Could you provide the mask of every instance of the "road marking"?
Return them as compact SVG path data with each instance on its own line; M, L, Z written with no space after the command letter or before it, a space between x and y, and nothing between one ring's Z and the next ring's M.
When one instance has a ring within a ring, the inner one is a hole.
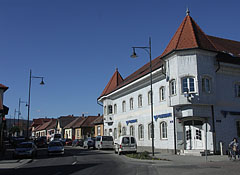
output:
M78 162L76 161L71 164L74 165Z

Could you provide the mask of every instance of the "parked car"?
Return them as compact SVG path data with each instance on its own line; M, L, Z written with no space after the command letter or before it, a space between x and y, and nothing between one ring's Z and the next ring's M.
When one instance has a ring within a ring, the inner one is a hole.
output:
M65 145L70 146L72 145L72 139L69 139L69 138L65 140Z
M34 141L34 142L38 148L43 147L47 147L47 140L46 136L42 136L38 138Z
M95 148L95 138L88 137L90 138L87 138L84 140L83 147L84 148L90 149L92 147L94 150Z
M119 140L116 142L115 143L115 153L118 153L119 155L123 153L129 152L136 153L137 151L137 146L136 139L132 136L120 136Z
M19 144L18 144L15 149L13 155L14 158L20 157L24 157L24 156L28 157L32 157L37 156L37 149L36 145L32 142L23 142Z
M58 154L63 155L64 153L64 147L62 143L63 142L57 141L51 141L48 146L48 155L54 155Z
M84 140L82 139L75 139L72 143L73 148L74 147L79 146L83 147L83 144Z
M95 147L100 150L101 149L113 149L114 144L113 139L113 137L111 136L97 136L96 139L95 143Z

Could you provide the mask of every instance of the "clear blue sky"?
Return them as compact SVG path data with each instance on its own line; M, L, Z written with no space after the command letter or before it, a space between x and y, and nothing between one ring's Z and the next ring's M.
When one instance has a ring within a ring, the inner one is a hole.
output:
M45 86L39 86L40 80L32 79L31 104L31 118L46 117L57 117L70 114L79 115L83 113L90 115L95 115L102 113L102 109L96 101L117 67L124 78L149 61L147 55L144 51L138 51L140 57L134 60L129 57L132 46L144 46L148 44L148 37L152 36L152 57L158 57L163 51L185 16L186 7L188 6L191 12L190 14L206 34L240 41L239 28L240 30L239 13L240 2L236 0L180 0L87 0L0 0L0 58L1 62L0 75L0 83L9 87L5 94L4 102L10 109L8 117L15 115L13 110L18 107L18 98L27 101L28 95L29 69L32 69L34 76L45 76ZM22 118L27 118L27 108L21 103Z

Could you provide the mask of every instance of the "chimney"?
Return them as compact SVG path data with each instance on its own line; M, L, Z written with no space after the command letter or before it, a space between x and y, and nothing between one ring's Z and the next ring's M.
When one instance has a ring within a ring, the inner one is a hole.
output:
M82 113L82 117L84 117L84 113Z
M100 116L100 113L98 113L98 116Z

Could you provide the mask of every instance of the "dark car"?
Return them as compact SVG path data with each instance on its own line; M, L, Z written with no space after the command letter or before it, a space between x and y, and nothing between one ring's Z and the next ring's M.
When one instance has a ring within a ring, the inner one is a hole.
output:
M11 145L12 143L13 148L16 148L17 145L21 143L26 141L27 140L23 137L12 137L10 141Z
M15 151L14 149L13 157L16 158L21 156L24 157L32 157L37 156L37 148L35 144L31 142L23 142L17 145Z
M37 138L34 142L38 148L43 147L47 147L47 138L44 136Z
M74 147L79 146L83 147L83 144L84 140L82 139L75 139L72 143L73 148Z

